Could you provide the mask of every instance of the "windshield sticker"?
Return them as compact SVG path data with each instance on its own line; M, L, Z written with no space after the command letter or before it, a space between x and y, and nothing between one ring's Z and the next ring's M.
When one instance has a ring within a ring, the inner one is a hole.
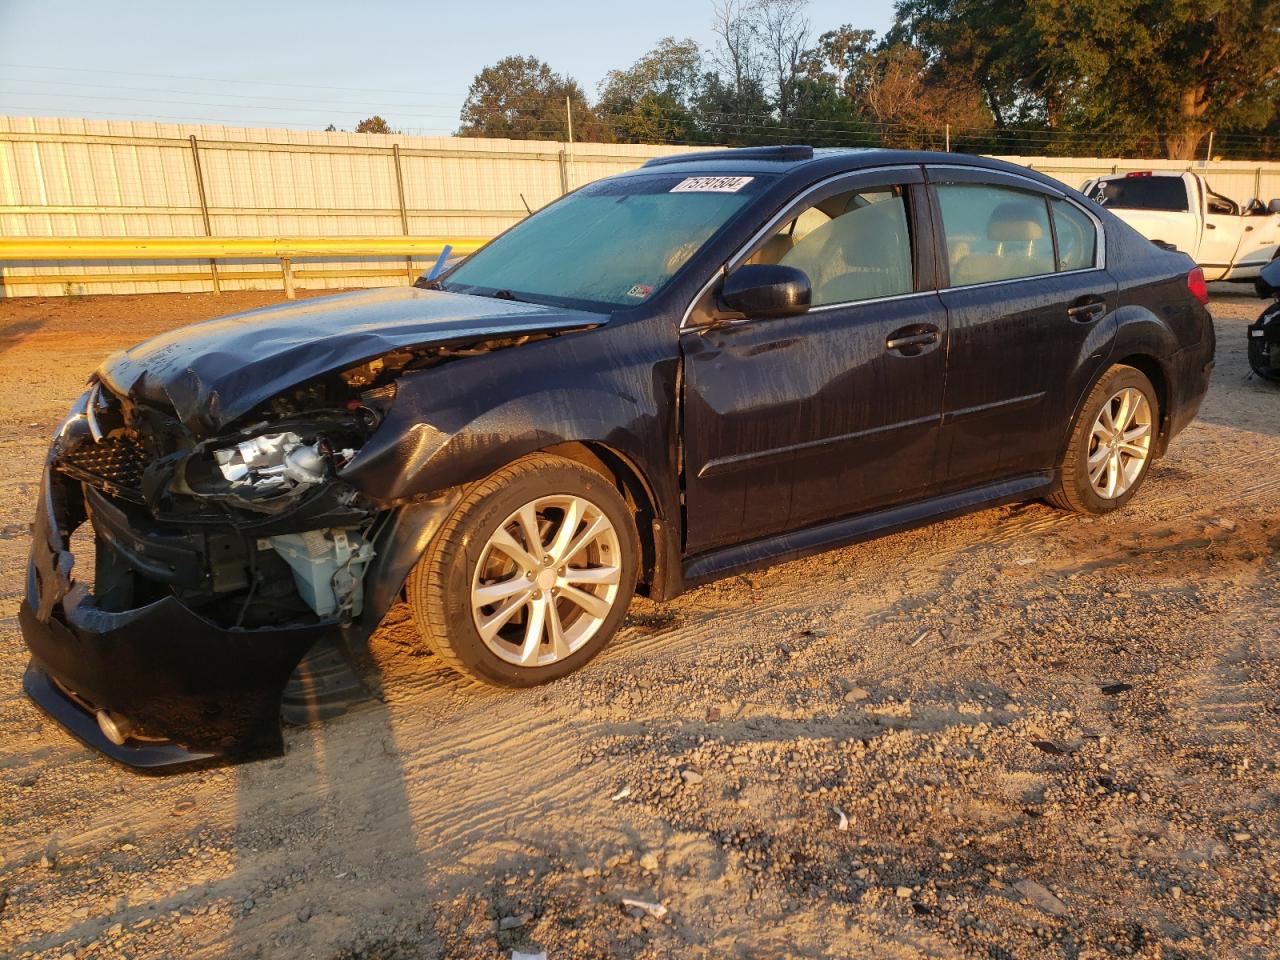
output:
M645 284L637 283L627 291L626 296L633 298L637 298L641 299L646 298L651 295L653 291L653 287Z
M711 192L736 193L752 181L754 177L700 176L687 178L672 188L669 192Z

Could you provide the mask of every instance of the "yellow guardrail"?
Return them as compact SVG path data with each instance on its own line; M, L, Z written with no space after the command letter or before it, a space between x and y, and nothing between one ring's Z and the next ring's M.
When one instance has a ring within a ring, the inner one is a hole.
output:
M60 261L207 260L215 290L219 290L217 260L278 260L280 273L240 271L225 276L241 279L262 279L269 276L281 276L287 296L294 297L294 278L357 276L392 276L415 272L407 257L437 257L447 245L454 256L468 255L487 243L489 238L467 237L454 238L415 236L353 236L345 237L249 237L233 238L207 237L0 237L0 270L5 262ZM108 283L112 282L201 279L198 274L176 272L167 274L50 274L46 276L11 276L10 283ZM406 257L406 267L344 270L294 268L293 259L340 259L357 257Z
M259 259L382 256L437 255L447 244L458 255L471 253L487 242L487 238L462 238L395 236L354 236L317 238L113 237L13 237L0 239L0 260L70 260Z

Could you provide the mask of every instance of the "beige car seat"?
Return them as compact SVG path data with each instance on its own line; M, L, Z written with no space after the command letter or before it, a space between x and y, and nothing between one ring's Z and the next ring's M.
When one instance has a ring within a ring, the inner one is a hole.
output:
M811 280L814 305L861 300L910 292L912 288L911 271L911 251L903 203L895 198L848 209L842 214L811 231L780 259L779 263L802 270Z
M950 253L951 283L957 286L1054 273L1052 251L1040 222L1027 216L1025 203L1005 203L994 210L988 223L987 240L995 245L995 252L972 253L967 242L953 244Z

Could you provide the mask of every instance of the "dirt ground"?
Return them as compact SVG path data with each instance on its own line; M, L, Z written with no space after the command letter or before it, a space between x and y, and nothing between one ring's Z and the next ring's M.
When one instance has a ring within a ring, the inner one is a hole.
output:
M514 950L555 959L601 957L1276 958L1280 924L1280 389L1248 377L1243 334L1261 302L1215 290L1220 352L1209 398L1130 508L1102 519L1079 518L1035 503L996 509L706 586L664 606L638 601L623 633L587 670L546 688L509 693L467 685L426 656L400 607L373 641L387 699L317 727L291 729L285 758L164 778L138 777L78 745L20 693L25 656L16 621L40 462L49 434L104 353L176 324L274 300L270 293L0 301L0 955L27 957L509 958ZM623 897L662 904L664 917L624 907Z

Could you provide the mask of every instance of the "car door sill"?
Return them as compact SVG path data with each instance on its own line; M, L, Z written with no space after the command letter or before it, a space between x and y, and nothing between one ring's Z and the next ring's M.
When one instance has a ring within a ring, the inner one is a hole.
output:
M1017 477L801 529L710 551L687 558L683 564L683 580L686 588L761 567L802 557L859 541L1009 502L1031 498L1049 491L1054 480L1051 471Z

